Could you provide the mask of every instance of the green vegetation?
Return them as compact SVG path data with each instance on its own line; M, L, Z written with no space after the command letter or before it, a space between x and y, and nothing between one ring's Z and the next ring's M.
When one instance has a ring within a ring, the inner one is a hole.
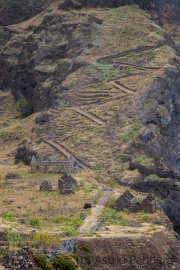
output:
M151 174L145 178L145 181L151 180L152 181L160 181L165 179L159 177L159 176L155 174Z
M91 188L96 189L98 189L98 186L95 182L91 187Z
M79 230L74 228L66 227L63 229L63 232L68 236L78 236L79 232Z
M93 202L94 204L98 204L98 199L96 197Z
M124 226L127 225L128 219L128 210L126 209L122 212L118 212L114 209L108 207L104 209L103 210L101 214L101 218L102 217L104 223L108 225L111 225L112 224Z
M35 261L37 265L38 266L44 270L49 270L53 269L53 267L47 260L44 254L39 254L35 256Z
M33 217L35 218L30 218L29 223L32 227L39 227L40 226L40 222L38 218L39 217Z
M33 246L37 248L41 248L42 249L43 247L50 248L55 247L59 248L59 246L61 242L61 236L59 235L52 235L47 232L42 232L34 234L32 240L32 244L31 242L32 246Z
M52 264L55 269L71 270L74 270L78 269L75 265L75 264L72 258L68 253L68 255L66 254L58 254L55 258Z
M33 113L33 109L32 107L27 100L23 99L19 99L16 104L16 106L17 110L21 113L22 117L26 117L32 114Z
M145 222L149 222L149 218L147 213L144 211L139 212L137 214L139 223L140 222L141 223Z
M102 87L104 81L112 80L120 77L121 75L122 77L122 71L114 69L112 62L111 64L106 62L96 62L95 66L96 68L100 73L100 77L102 81L102 83L98 85L101 87Z
M12 228L8 229L6 236L8 241L9 246L18 246L22 239L21 235L20 234L12 233L12 229L10 229Z
M11 213L7 211L3 211L2 215L3 219L2 218L3 223L5 221L10 222L14 222L15 221L14 214L15 213Z
M152 158L148 158L144 155L140 156L135 158L135 162L141 165L152 165L153 163L153 159Z
M135 140L141 133L141 129L139 128L130 128L126 130L124 134L120 136L120 140L126 143L129 143Z
M83 245L80 249L86 251L87 252L91 252L91 251L90 247L87 243Z

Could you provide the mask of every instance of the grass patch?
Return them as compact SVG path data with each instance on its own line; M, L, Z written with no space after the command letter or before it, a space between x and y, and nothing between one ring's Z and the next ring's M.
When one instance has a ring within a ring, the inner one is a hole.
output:
M3 217L2 221L4 222L5 221L10 222L14 222L15 221L14 214L7 211L3 211L2 216Z
M120 139L122 142L129 143L135 140L141 133L141 128L130 128L126 130L124 134L120 136Z
M164 178L160 178L158 175L154 174L151 174L145 178L145 181L150 181L148 180L153 181L159 181L164 180Z
M119 212L114 209L108 207L104 209L103 210L101 214L102 219L105 224L108 225L119 225L123 226L127 225L128 221L128 211L126 208L123 212Z
M40 219L39 221L38 217L33 217L35 218L30 218L29 222L30 226L35 227L39 227L40 225Z
M152 165L153 163L153 159L152 158L148 158L144 155L141 155L143 156L136 157L134 161L139 164L142 165Z
M78 236L79 234L79 230L74 228L65 227L64 229L63 227L63 232L68 236Z

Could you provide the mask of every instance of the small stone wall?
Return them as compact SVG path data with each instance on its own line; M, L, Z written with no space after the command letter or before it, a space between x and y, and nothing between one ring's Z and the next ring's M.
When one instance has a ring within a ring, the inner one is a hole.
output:
M18 269L19 270L28 270L32 269L34 270L39 268L35 268L34 262L33 259L33 252L28 248L30 247L23 247L22 250L14 254L15 253L8 255L10 256L5 257L3 264L5 267L5 269L14 270Z

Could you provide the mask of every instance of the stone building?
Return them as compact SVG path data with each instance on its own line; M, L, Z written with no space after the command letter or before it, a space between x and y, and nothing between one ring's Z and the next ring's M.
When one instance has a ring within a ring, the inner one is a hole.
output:
M40 191L52 191L52 186L48 181L44 180L41 184L40 187Z
M127 190L128 191L126 191L116 200L114 204L114 208L118 211L124 211L125 208L130 209L130 207L134 206L135 204L136 206L136 198L131 192Z
M74 159L71 155L70 158L66 160L55 160L52 156L52 160L48 161L45 161L37 160L35 156L33 156L31 162L31 168L32 170L39 171L45 173L62 173L64 172L69 173L73 172L75 165Z
M66 173L64 173L62 177L59 179L58 180L58 186L60 190L60 193L63 194L69 194L74 193L74 188L78 188L78 182L71 176Z
M156 200L149 194L145 199L141 201L140 205L140 209L147 212L154 213L156 209Z
M114 208L118 211L124 211L125 208L127 208L130 212L135 213L140 212L138 211L143 211L151 213L154 213L156 209L156 201L150 194L144 199L140 202L137 202L136 197L131 193L132 192L126 191L116 200L114 204Z

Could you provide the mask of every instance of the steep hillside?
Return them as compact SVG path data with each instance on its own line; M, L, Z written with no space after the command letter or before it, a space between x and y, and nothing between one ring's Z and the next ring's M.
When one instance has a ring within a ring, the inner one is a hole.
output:
M155 249L162 260L161 268L157 263L148 266L143 262L141 266L147 269L179 269L178 252L174 254L179 246L179 235L172 230L180 233L179 211L180 207L180 157L180 99L179 95L180 63L179 2L168 0L163 1L99 0L20 1L8 1L0 0L0 145L0 208L1 231L11 233L11 227L15 233L26 233L29 240L28 245L35 247L43 252L46 247L42 247L38 237L42 234L58 235L58 246L51 243L50 249L59 249L61 237L70 244L64 247L69 251L73 244L80 257L97 253L97 245L100 258L105 250L108 256L113 253L118 256L120 251L132 256L135 250L138 258L147 244L146 253L153 253ZM77 180L78 187L73 185L71 195L59 194L58 179L62 175L39 173L29 167L33 155L38 160L52 162L60 160L64 163L67 158L75 160L76 167L71 176ZM113 209L114 201L127 189L133 192L139 203L150 192L157 200L157 210L153 213L138 212L132 213L126 209L122 212L118 212ZM52 185L52 191L40 192L39 187L46 178ZM107 266L97 265L93 260L92 269L103 269ZM90 269L87 262L78 264L83 268ZM85 203L91 204L92 209L83 208ZM164 214L161 207L172 222L172 226ZM120 242L124 243L122 248L117 252ZM139 264L135 263L134 269L139 269ZM126 269L133 269L130 262ZM166 263L175 255L169 265ZM110 245L107 251L105 245ZM113 269L109 264L107 269Z

